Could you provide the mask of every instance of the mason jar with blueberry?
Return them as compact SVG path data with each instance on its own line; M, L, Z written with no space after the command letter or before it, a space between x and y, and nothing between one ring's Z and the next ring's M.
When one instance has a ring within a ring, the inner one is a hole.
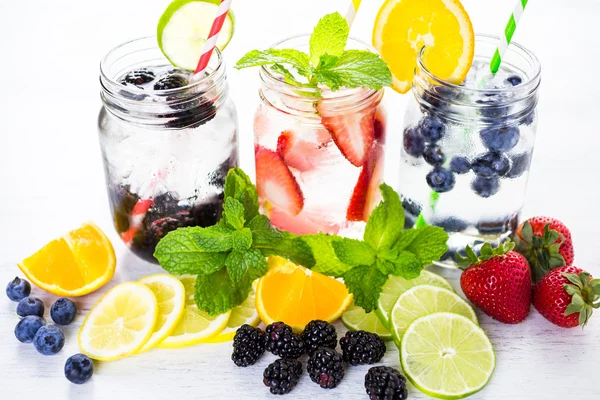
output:
M427 224L443 227L449 234L448 251L440 263L451 266L456 260L456 255L469 244L477 251L484 241L497 244L513 234L519 222L519 215L523 205L534 145L537 122L536 110L541 69L537 58L528 50L516 44L511 44L504 57L499 71L494 75L489 72L489 63L499 39L479 34L476 38L475 55L471 69L462 84L453 84L439 79L429 72L421 56L418 61L413 84L413 96L406 112L401 160L400 187L406 215L406 227Z

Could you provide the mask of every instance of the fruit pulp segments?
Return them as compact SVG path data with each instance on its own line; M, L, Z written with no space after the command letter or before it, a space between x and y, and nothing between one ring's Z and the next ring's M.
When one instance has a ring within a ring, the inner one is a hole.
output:
M386 120L382 107L372 108L368 111L349 111L348 115L328 114L327 119L335 124L335 129L350 133L345 138L346 147L356 145L359 149L364 148L361 137L355 133L367 131L367 136L371 135L362 166L355 166L357 156L353 157L351 162L340 149L343 144L322 124L309 124L300 119L285 115L277 115L279 111L263 103L257 110L254 123L257 184L262 211L276 227L297 234L305 234L321 232L331 234L361 226L357 222L366 220L380 199L379 187L383 178L384 151Z

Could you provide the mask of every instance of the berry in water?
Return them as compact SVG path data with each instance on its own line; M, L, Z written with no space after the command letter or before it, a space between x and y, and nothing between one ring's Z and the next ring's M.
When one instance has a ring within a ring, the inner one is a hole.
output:
M510 160L505 154L489 152L477 157L472 164L473 171L479 176L487 177L502 176L506 175L510 168Z
M450 167L451 171L457 174L464 174L469 172L471 168L471 164L467 158L462 156L457 156L452 159L450 163Z
M414 157L420 157L423 152L425 144L423 137L420 135L418 130L410 126L404 129L403 142L406 153Z
M429 145L431 146L426 146L423 152L423 157L425 161L429 164L433 166L438 166L442 164L445 160L445 156L440 147L433 145Z
M505 80L513 86L517 86L521 84L522 82L522 78L518 75L511 75Z
M455 182L454 174L450 171L440 167L437 167L426 175L426 180L429 186L435 191L439 193L447 192L453 189Z
M18 304L16 311L19 316L24 317L30 315L36 315L42 318L44 313L45 308L43 302L39 298L33 297L24 297Z
M23 318L18 322L15 328L14 333L16 337L20 342L25 343L30 343L34 340L35 335L40 328L46 324L43 319L39 317L34 315L30 315Z
M88 356L81 354L75 354L67 359L64 369L65 377L71 382L77 384L82 384L88 381L92 377L94 370L93 362Z
M33 340L34 346L38 352L44 355L53 355L59 352L63 348L65 341L64 335L62 331L57 327L52 325L49 326L45 325L40 328L37 332Z
M519 177L524 174L529 167L531 160L532 153L522 153L511 156L512 164L510 169L506 175L506 177L514 179Z
M74 320L77 313L77 309L75 305L71 300L64 298L60 298L51 306L50 313L51 317L54 322L59 325L69 325Z
M426 142L430 143L434 143L440 140L443 136L446 128L444 124L440 118L432 115L425 115L420 121L418 125L418 130L423 137Z
M268 365L263 374L263 382L269 389L272 394L281 395L289 393L297 384L302 373L302 366L301 362L295 359L279 359Z
M306 354L310 354L318 348L325 347L335 349L337 342L337 335L335 327L326 321L320 320L313 320L308 323L301 335L305 345Z
M6 286L6 293L9 299L15 302L18 302L29 295L31 291L31 286L28 281L16 277Z
M411 199L402 196L402 205L405 212L405 220L404 229L409 229L413 227L417 219L420 214L422 209L421 205L420 205Z
M386 351L386 346L383 340L376 334L360 330L358 331L350 331L346 332L345 336L340 339L340 344L343 354L343 359L351 365L372 364L380 361Z
M491 177L477 176L473 181L471 185L473 191L482 197L487 198L497 193L500 187L500 181L498 177Z
M151 82L155 79L155 75L153 71L143 68L138 70L132 71L126 74L121 83L127 83L138 86Z
M301 337L293 332L291 327L282 322L276 322L267 326L266 331L266 350L277 356L284 358L290 358L297 359L305 353L305 349L304 342Z
M406 400L408 397L408 392L406 382L406 378L395 369L387 366L377 366L369 369L365 377L365 388L370 400Z
M503 126L499 127L491 126L480 131L480 136L485 147L494 152L507 152L516 146L520 137L520 131L518 127L514 126Z
M444 219L435 219L432 221L432 225L437 226L443 228L447 232L459 232L464 230L469 226L466 222L458 218L454 217L449 217Z
M311 355L307 363L307 371L312 381L316 383L322 388L328 389L335 388L340 383L343 378L345 373L344 368L344 364L342 356L333 349L325 348L319 348Z
M189 83L183 76L177 75L167 75L157 81L154 85L154 90L158 91L163 90L175 89L180 88L185 86Z
M253 327L247 324L243 324L236 332L233 342L233 348L232 359L235 364L240 367L246 367L255 363L264 354L265 348L265 334L261 329Z

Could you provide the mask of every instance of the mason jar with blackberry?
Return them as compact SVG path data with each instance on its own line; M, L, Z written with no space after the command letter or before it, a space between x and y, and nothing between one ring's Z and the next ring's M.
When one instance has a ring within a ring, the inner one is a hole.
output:
M456 261L456 253L464 255L465 246L470 245L477 252L485 240L497 245L515 232L523 204L535 139L537 120L536 110L541 69L537 58L528 50L516 44L511 44L503 58L500 70L494 75L489 72L489 63L499 39L491 36L477 35L473 64L464 82L457 85L438 79L426 67L422 51L418 60L413 83L413 96L405 116L401 169L401 192L407 218L407 225L428 224L442 227L449 233L448 252L440 263L448 265Z
M157 46L155 38L143 38L126 43L111 51L101 63L100 74L102 106L99 117L99 134L111 209L116 229L123 240L134 253L146 260L156 262L153 256L156 243L169 232L180 227L213 225L221 218L224 182L229 169L236 166L238 157L236 108L229 97L225 66L220 52L216 49L204 75L195 80L192 73L173 67Z

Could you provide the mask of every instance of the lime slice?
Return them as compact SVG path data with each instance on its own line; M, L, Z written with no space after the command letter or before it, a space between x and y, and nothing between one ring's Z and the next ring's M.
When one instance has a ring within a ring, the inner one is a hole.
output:
M422 392L432 397L446 399L460 399L478 392L487 384L493 373L495 366L495 355L491 342L482 329L469 319L460 315L446 312L441 312L428 315L415 320L407 329L402 338L400 350L400 359L403 370L410 381Z
M260 318L255 306L255 292L253 290L242 304L234 308L231 312L231 314L226 326L225 329L215 336L205 341L205 343L219 343L233 340L233 339L238 328L245 324L255 327L260 323Z
M380 336L384 340L391 340L392 338L391 334L383 325L380 320L374 312L366 313L363 308L352 304L341 317L341 321L348 329L353 331L362 330L374 333Z
M477 324L477 317L472 307L464 300L454 292L446 289L430 285L419 285L408 290L399 297L390 314L391 322L391 330L393 338L397 345L400 346L400 339L407 328L415 320L423 316L438 312L452 312L466 317Z
M220 2L219 0L175 0L166 9L159 21L157 29L158 45L166 57L174 66L188 70L195 70L211 28ZM218 37L216 46L219 50L223 50L232 38L234 31L234 16L232 11L230 10Z
M424 284L431 285L453 290L451 284L441 276L423 269L419 277L409 280L396 276L390 276L383 288L379 298L377 309L375 311L383 324L388 330L391 330L391 326L389 318L389 314L400 295L409 289L415 286Z

